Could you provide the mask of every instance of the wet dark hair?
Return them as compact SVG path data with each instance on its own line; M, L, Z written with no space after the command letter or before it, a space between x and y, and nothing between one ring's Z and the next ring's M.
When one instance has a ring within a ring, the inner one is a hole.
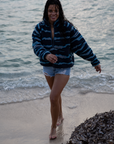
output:
M49 5L54 5L59 7L59 14L60 26L60 30L64 37L65 37L65 32L64 21L69 21L65 18L64 13L62 7L62 6L59 0L47 0L46 4L45 5L43 16L43 21L45 18L48 22L48 9Z

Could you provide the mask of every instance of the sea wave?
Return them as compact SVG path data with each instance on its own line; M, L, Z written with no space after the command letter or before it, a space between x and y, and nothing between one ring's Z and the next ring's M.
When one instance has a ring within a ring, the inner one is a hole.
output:
M31 78L19 79L15 81L11 81L11 80L4 82L2 86L1 82L0 84L2 87L2 89L0 91L0 105L15 103L19 103L21 102L34 100L38 99L42 99L48 97L49 97L50 91L50 90L46 81L45 78L37 77L39 78L33 77ZM62 94L65 96L74 96L79 93L82 94L91 93L89 92L108 94L114 94L114 77L113 75L101 74L100 75L92 76L92 75L76 77L77 76L72 76L64 89Z
M102 74L97 75L93 75L89 74L85 75L71 76L71 77L67 85L67 86L69 89L76 88L82 88L86 90L90 90L94 92L99 92L110 93L114 93L114 75L102 73ZM32 88L36 87L41 88L47 88L48 86L48 85L44 77L38 77L40 76L34 77L30 77L30 75L27 76L27 73L26 76L27 77L18 78L18 79L13 77L13 79L12 80L10 75L10 77L10 79L6 79L6 81L2 81L2 78L0 81L0 89L3 90L9 90L19 88ZM9 77L9 76L5 75L8 77ZM24 73L23 75L25 75ZM17 75L16 76L17 78Z

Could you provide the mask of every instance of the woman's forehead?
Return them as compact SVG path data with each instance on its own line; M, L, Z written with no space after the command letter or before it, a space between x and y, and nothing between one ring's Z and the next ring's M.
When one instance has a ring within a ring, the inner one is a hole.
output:
M54 4L50 4L52 5L49 5L48 9L59 9L59 6Z

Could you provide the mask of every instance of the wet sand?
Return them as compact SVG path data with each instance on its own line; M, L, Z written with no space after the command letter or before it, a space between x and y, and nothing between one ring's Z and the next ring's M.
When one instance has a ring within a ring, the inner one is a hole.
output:
M70 97L66 96L62 96L63 102L63 111L64 119L63 124L58 127L57 130L57 139L53 141L49 141L49 136L50 128L51 124L50 109L49 97L43 99L39 99L31 101L1 105L0 106L0 144L66 144L66 143L69 139L74 128L83 122L88 118L92 117L97 113L107 112L111 110L114 110L114 95L112 94L103 94L90 93L86 94L77 94L74 96ZM32 90L31 88L31 92L30 94L34 93L34 89ZM25 90L22 90L23 94ZM9 95L12 93L11 91Z

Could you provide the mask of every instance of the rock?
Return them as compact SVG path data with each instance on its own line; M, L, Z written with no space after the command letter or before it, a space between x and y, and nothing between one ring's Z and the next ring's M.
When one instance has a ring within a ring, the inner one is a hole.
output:
M114 144L114 111L109 111L111 112L100 113L102 114L97 114L93 117L89 119L88 119L83 123L79 125L79 126L75 128L74 132L72 133L68 143L66 144Z

